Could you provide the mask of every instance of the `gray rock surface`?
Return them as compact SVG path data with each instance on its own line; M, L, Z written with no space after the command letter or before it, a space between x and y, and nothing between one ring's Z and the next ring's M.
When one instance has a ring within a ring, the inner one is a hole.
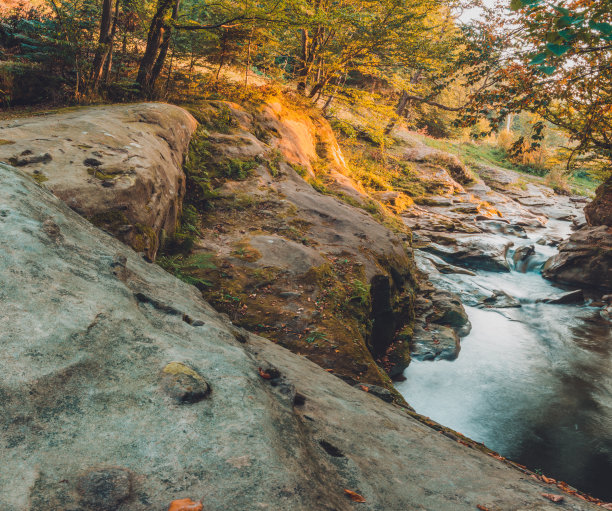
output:
M14 119L0 122L0 137L6 142L0 145L0 160L17 166L43 184L73 209L154 260L161 236L174 232L181 210L182 198L185 191L185 180L182 168L183 158L196 125L195 119L183 109L172 105L160 103L141 104L78 108L26 118Z
M203 499L207 511L256 509L283 510L349 510L356 505L343 494L346 488L365 496L364 510L473 510L479 505L494 509L551 510L559 508L541 496L552 489L514 468L427 427L404 410L341 381L309 361L263 339L238 330L203 301L198 291L170 276L74 213L61 201L16 170L0 164L0 239L0 327L3 356L0 360L0 454L4 468L0 473L0 508L4 511L66 511L71 510L166 511L171 500L182 498ZM182 400L168 393L167 376L177 376L170 388L184 388L190 378L203 393L202 399ZM563 509L584 510L599 508L567 495Z
M542 274L546 278L558 282L584 287L598 288L604 291L612 290L612 227L603 225L596 227L585 226L573 233L568 240L559 246L559 253L551 258L545 263Z

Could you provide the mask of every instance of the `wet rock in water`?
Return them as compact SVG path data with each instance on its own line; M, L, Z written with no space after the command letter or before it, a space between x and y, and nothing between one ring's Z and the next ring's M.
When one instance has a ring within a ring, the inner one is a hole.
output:
M583 227L570 236L569 240L559 245L559 253L546 261L542 273L545 278L558 282L583 287L590 287L605 290L612 289L612 227L603 225L596 227Z
M109 468L100 470L92 470L79 477L77 483L77 490L80 496L81 504L89 510L96 511L115 511L121 503L128 499L131 493L131 481L132 477L129 471L121 468Z
M210 387L204 378L193 369L185 364L180 362L171 362L164 367L162 374L162 384L165 392L180 403L196 403L207 397L210 392Z
M462 274L471 276L475 276L476 274L475 272L456 266L445 263L441 263L437 261L432 261L432 262L440 273L445 274Z
M416 326L410 343L411 353L411 357L417 360L453 360L457 358L460 350L460 344L459 337L455 331L449 327L435 324L431 324L424 327L420 325Z
M485 308L520 308L521 306L520 302L510 295L504 291L500 290L496 290L491 296L481 300L480 305Z
M601 309L600 312L601 317L605 320L612 322L612 305L608 305L608 306Z
M577 290L559 294L548 298L540 299L536 300L536 302L541 302L549 304L580 304L584 302L584 294L582 290Z
M482 236L430 236L434 242L422 248L422 249L438 256L449 263L474 269L497 272L510 272L510 266L506 258L508 250L514 243L494 238L489 238Z
M515 250L513 256L513 260L515 264L524 261L535 253L535 247L532 245L527 245L519 247Z
M559 245L559 244L563 242L563 238L561 236L551 235L546 235L541 238L539 238L536 242L536 244L544 246L550 246L555 247Z
M459 336L466 336L472 328L467 314L458 295L445 290L439 290L429 295L431 301L432 307L431 311L426 314L425 318L428 323L435 323L451 327L456 330Z
M519 271L524 273L527 269L528 259L535 254L535 247L532 245L525 245L517 248L514 253L512 257L515 267Z
M476 217L479 226L483 231L497 234L512 235L526 240L528 237L524 228L520 225L509 223L508 221L496 220L492 220L485 217Z

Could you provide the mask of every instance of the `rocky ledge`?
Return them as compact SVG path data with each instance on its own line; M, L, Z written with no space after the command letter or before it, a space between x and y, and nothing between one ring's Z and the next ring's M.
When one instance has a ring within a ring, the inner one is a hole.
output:
M414 418L406 409L387 403L364 389L353 388L304 358L236 327L204 302L199 292L160 269L73 212L65 204L16 169L0 164L0 236L4 243L0 256L0 325L2 347L0 393L0 453L5 469L0 474L0 508L4 511L47 510L166 511L173 499L203 500L206 510L281 509L285 510L414 509L449 511L482 509L553 510L560 507L543 494L562 494L557 488L487 455L476 444L448 431L441 434ZM566 493L562 508L574 510L602 509ZM354 493L366 501L357 505Z
M161 238L174 232L181 212L182 198L185 192L185 181L182 169L183 158L197 122L183 109L163 103L148 103L69 109L0 123L0 160L20 168L38 182L43 184L76 211L146 255L151 259L155 258Z

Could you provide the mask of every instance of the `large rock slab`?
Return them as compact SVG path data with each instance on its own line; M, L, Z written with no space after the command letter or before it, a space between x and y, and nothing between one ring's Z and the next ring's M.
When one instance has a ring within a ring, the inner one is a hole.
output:
M570 285L597 288L607 291L612 289L612 227L602 225L597 227L586 226L573 233L568 240L559 246L559 253L551 258L545 263L542 274L545 278Z
M183 158L196 125L195 119L182 108L162 103L129 104L70 109L60 112L0 122L0 160L19 167L50 190L76 211L154 260L161 236L174 232L180 212L185 188L185 180L182 168Z
M203 218L195 250L212 256L216 267L202 277L213 284L202 290L207 300L246 329L265 336L354 382L375 384L395 392L387 373L401 373L410 361L407 347L395 334L413 320L412 301L416 283L408 230L393 229L383 223L382 210L343 172L347 171L342 153L327 120L278 99L270 99L263 105L205 102L193 113L209 128L204 140L213 158L205 163L218 193L210 202L212 207L200 209ZM253 167L249 175L228 177L220 171L229 159L245 161ZM231 120L231 127L222 135L214 121L220 110ZM338 188L338 176L342 177L342 193ZM367 201L371 207L367 210L362 205Z
M508 250L513 243L497 236L489 236L485 235L475 236L458 234L454 236L426 233L432 242L421 248L438 256L449 263L460 266L494 272L509 272L511 268L506 258Z
M595 199L585 206L585 214L588 224L593 226L602 225L612 226L612 175L607 180L598 187Z
M494 509L553 510L559 508L541 495L556 490L474 448L462 444L455 435L444 436L416 420L405 409L391 405L358 387L354 389L309 361L263 339L238 330L203 302L199 292L145 261L127 247L90 224L21 173L0 164L0 236L4 243L0 256L0 339L3 355L0 359L0 454L5 470L0 471L0 508L4 511L73 510L166 511L172 499L203 500L208 511L259 509L306 510L350 510L356 506L344 493L345 488L366 497L360 509L472 510L479 506ZM576 510L600 509L566 494L564 508Z

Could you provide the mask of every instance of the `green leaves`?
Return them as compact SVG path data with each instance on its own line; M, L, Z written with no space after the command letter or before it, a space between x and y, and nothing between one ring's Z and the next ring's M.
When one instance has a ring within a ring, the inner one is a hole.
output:
M571 46L566 44L561 44L563 45L558 44L548 43L547 45L546 43L546 48L555 55L557 56L561 56L571 49Z

